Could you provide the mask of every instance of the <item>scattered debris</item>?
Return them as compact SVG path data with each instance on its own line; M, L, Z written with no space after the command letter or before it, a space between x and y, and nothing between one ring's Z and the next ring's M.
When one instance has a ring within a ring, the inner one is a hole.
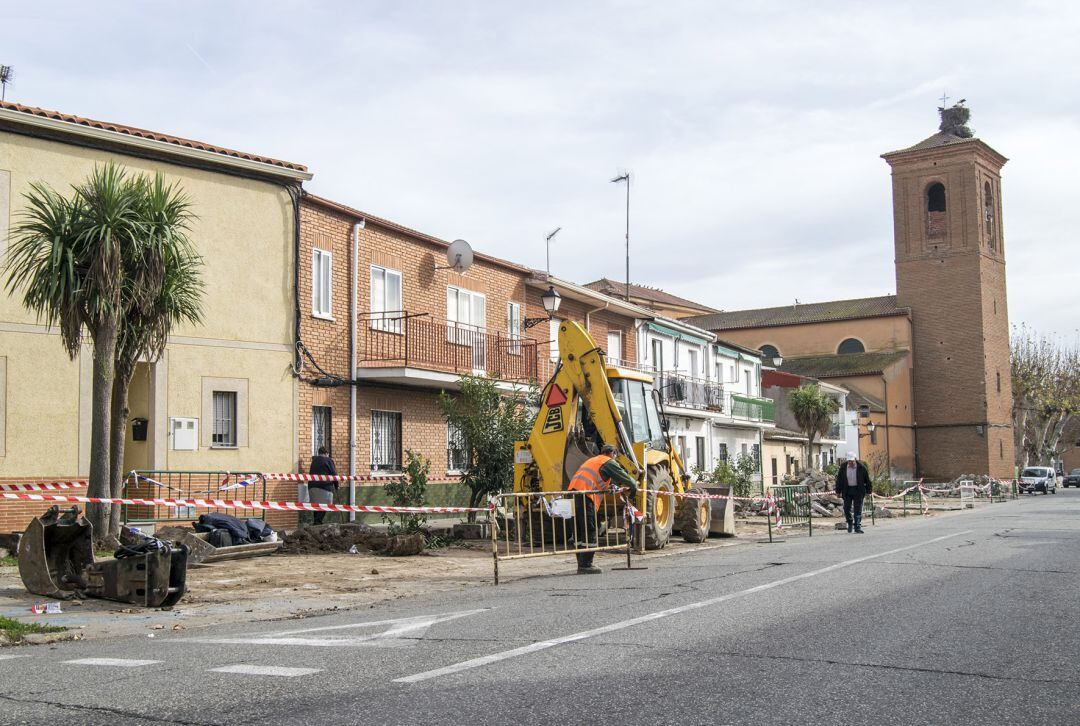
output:
M33 604L30 609L33 614L62 614L62 610L59 602L48 602L48 603Z

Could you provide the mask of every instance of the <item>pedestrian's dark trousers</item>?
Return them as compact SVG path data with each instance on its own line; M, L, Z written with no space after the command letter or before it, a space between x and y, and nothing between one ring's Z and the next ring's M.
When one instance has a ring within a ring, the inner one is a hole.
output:
M581 548L597 544L596 511L595 505L590 497L578 494L574 495L575 503L575 538L576 546ZM592 566L595 552L581 552L576 554L578 567L585 568Z
M846 522L853 525L857 528L861 526L863 506L865 494L860 488L858 491L845 491L843 494L843 510Z

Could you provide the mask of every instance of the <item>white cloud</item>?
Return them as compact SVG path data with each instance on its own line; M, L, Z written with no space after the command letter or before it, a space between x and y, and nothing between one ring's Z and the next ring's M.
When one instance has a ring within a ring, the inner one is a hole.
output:
M878 154L914 143L936 130L935 105L942 92L968 99L978 135L1012 159L1005 169L1003 195L1012 320L1047 329L1073 329L1071 303L1080 282L1080 248L1070 236L1080 121L1078 13L1071 4L988 2L939 10L925 4L644 2L457 3L258 3L141 4L137 15L124 3L66 3L0 10L0 24L9 29L1 61L19 70L13 100L146 127L305 163L316 173L311 190L446 238L464 237L486 252L542 267L546 231L563 226L551 249L556 273L582 281L623 274L623 188L607 182L620 169L632 170L632 263L635 279L723 308L778 304L893 291L890 173Z

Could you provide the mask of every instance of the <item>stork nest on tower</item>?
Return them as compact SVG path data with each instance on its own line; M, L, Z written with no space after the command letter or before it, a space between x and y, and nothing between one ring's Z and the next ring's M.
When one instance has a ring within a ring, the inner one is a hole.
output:
M939 127L940 131L962 138L969 138L973 137L973 132L967 125L970 118L970 109L965 106L960 102L949 108L940 107L938 108L941 119Z

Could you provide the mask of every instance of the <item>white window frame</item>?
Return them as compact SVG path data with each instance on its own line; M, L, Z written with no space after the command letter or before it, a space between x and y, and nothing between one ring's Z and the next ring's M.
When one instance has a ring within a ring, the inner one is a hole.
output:
M513 355L521 355L521 340L523 336L522 329L522 304L511 301L507 303L507 335L510 340L509 353Z
M657 337L652 337L650 341L650 348L651 364L654 371L658 373L663 372L664 368L664 342L663 338ZM656 354L659 350L659 356Z
M312 315L317 318L332 320L333 262L333 256L332 252L314 247L312 257Z
M687 350L688 371L691 378L695 378L699 377L700 371L700 362L699 358L700 354L700 350L696 348L690 347Z
M486 331L486 314L487 310L485 294L456 286L447 285L447 320L451 329L456 329L460 331ZM467 301L465 308L468 312L469 320L461 320L460 308L463 297ZM476 311L478 301L483 312L481 321L477 322L472 319ZM472 336L466 335L458 335L458 341L467 344Z
M617 365L622 365L623 361L623 334L621 330L609 330L607 334L607 346L609 350L607 352L609 363L613 363ZM618 340L617 344L613 344L613 340Z
M238 448L239 434L239 396L236 390L213 390L212 395L212 415L211 448L218 449L233 449ZM227 418L223 415L225 406L232 406ZM223 437L221 441L214 440L219 436ZM220 429L229 429L224 432Z
M371 328L387 332L401 334L404 304L403 277L401 271L383 266L372 264L369 272ZM385 282L390 278L396 278L398 298L395 302L387 297L389 287ZM376 281L377 273L382 275L381 292L377 290Z

